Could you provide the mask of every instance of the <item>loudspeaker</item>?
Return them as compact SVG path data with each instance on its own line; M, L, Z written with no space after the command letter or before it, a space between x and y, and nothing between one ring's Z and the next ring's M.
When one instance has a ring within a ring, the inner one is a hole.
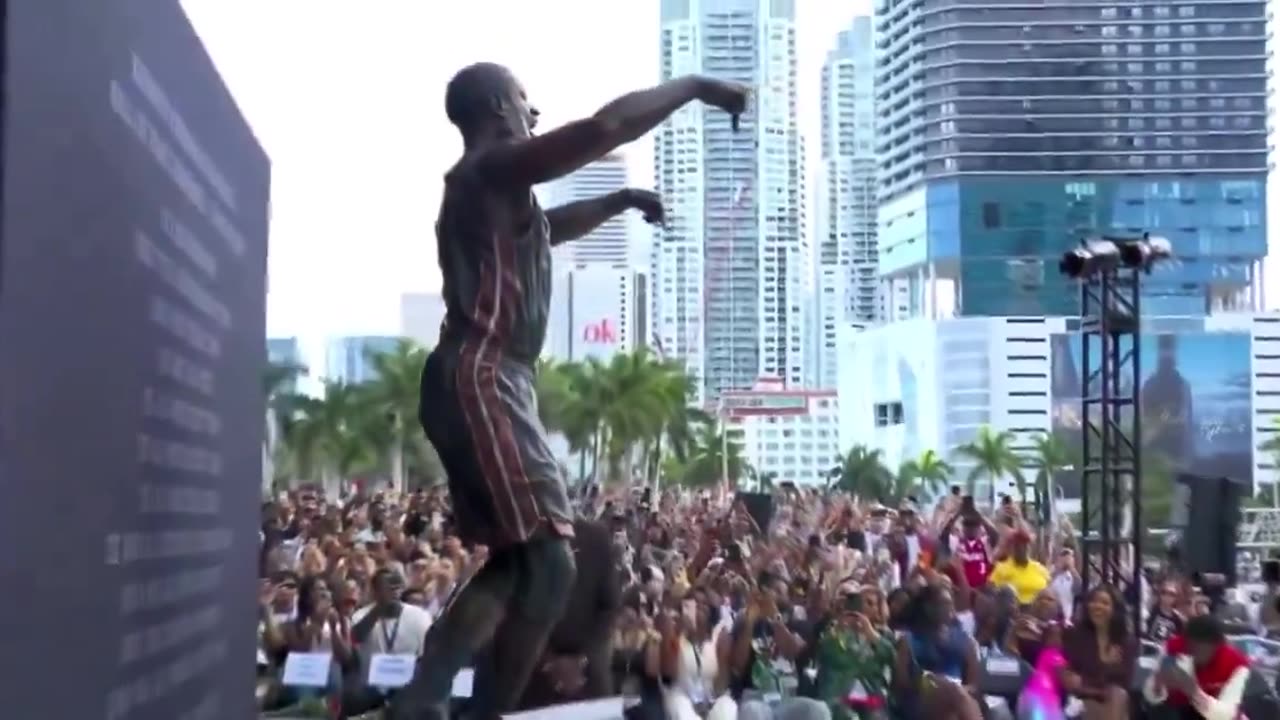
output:
M774 512L774 500L772 495L768 493L755 493L740 491L736 493L735 501L741 503L759 528L762 533L768 533Z
M1218 573L1226 576L1228 585L1234 585L1236 581L1237 528L1240 521L1240 500L1251 489L1249 484L1223 477L1215 478L1184 474L1176 477L1176 482L1185 487L1186 504L1185 521L1179 546L1182 569L1188 573Z
M1180 480L1173 485L1173 496L1169 522L1173 528L1185 529L1189 523L1192 498L1191 484Z

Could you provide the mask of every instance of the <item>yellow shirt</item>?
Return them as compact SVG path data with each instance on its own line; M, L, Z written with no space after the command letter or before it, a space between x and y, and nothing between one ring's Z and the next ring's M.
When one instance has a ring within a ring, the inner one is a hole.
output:
M1045 566L1035 560L1028 560L1025 565L1020 565L1010 558L996 563L988 581L997 587L1008 586L1014 590L1019 603L1024 605L1031 604L1041 592L1047 588L1050 580L1049 574Z

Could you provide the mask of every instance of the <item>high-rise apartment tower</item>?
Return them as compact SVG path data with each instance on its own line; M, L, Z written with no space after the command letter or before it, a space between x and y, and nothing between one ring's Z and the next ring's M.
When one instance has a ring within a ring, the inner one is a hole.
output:
M606 222L586 236L553 248L553 258L557 268L557 274L576 268L591 266L624 269L630 265L629 215L620 215ZM625 156L615 153L587 165L575 172L539 187L538 194L543 205L551 207L600 196L623 189L629 184Z
M804 180L801 142L797 126L795 0L661 0L661 74L664 79L699 72L753 87L752 108L742 117L740 131L733 133L728 115L693 102L678 112L656 132L655 175L669 212L670 224L656 237L652 267L654 307L652 317L656 346L667 355L681 358L700 380L702 400L714 401L724 389L752 387L760 376L774 377L792 385L802 383L806 370L805 295L808 277L804 225Z
M871 17L856 17L849 28L837 34L834 48L829 52L821 74L821 160L816 217L816 285L817 383L824 388L836 388L838 356L836 334L841 324L874 322L881 314L877 268L876 217L877 200L874 125L874 54Z

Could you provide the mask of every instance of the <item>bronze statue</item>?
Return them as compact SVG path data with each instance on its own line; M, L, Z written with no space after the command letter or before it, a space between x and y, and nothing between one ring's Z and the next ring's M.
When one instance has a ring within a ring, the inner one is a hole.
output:
M685 104L698 100L730 113L735 121L747 109L748 91L740 85L699 76L682 77L614 99L595 114L535 136L538 113L511 72L498 64L480 63L461 70L448 85L445 110L464 138L464 154L448 173L436 228L446 314L439 344L429 356L422 376L420 422L445 465L457 529L464 541L489 547L489 559L446 608L427 634L413 681L393 698L388 718L399 720L444 717L454 675L492 638L496 681L489 706L494 716L514 710L563 610L576 573L570 542L574 520L564 482L535 409L534 368L545 337L551 290L551 246L584 236L609 219L634 207L651 223L662 223L665 214L658 194L631 188L544 211L532 192L532 186L567 175L649 132Z

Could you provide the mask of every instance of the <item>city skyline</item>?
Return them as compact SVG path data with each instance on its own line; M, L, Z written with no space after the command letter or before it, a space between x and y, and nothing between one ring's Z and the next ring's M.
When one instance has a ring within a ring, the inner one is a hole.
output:
M337 18L340 3L320 5L300 46L287 63L271 63L256 55L280 39L269 31L290 19L287 14L234 1L215 7L206 0L187 0L186 5L219 66L276 160L269 334L299 336L311 357L328 337L395 332L400 293L437 290L432 225L439 173L454 157L457 135L442 121L437 92L403 93L405 66L421 65L422 87L442 86L452 69L495 47L494 59L509 61L527 82L549 125L589 112L613 94L654 81L659 62L660 2L619 12L569 0L553 2L557 9L581 10L583 20L627 25L632 18L652 29L652 35L634 43L639 55L622 52L632 40L605 42L586 37L580 46L583 52L606 46L627 58L611 65L607 74L566 61L570 53L524 53L514 45L492 42L445 43L426 53L416 38L398 27L424 17L403 9L378 8L356 14L355 27L380 31L394 25L379 49L359 58L358 67L319 78L336 60L317 49L349 24L350 17ZM819 83L821 64L855 14L870 12L869 3L850 1L836 11L820 3L797 3L799 134L807 147L802 181L808 212L800 242L819 243L814 229L821 141ZM343 92L342 122L327 121L341 133L297 132L299 125L281 120L291 114L268 100L273 80L307 80L286 85L316 106L336 88ZM641 186L655 185L646 178L653 137L623 149L632 183ZM465 10L449 9L441 15L473 26L503 3L490 1ZM313 177L326 175L301 157L317 154L318 147L336 157L331 183L316 183ZM571 89L590 84L584 76L594 73L602 90L598 99L564 87L563 67L581 71ZM247 12L258 12L261 23L243 32ZM373 89L355 81L376 68ZM516 32L504 22L494 31L505 40ZM504 17L518 26L527 10L515 10ZM354 203L338 195L338 189L356 188ZM819 20L837 15L841 21L823 26ZM337 221L320 224L344 206ZM370 143L380 151L363 152L361 143ZM514 54L529 54L531 59L507 60ZM387 105L410 113L382 112ZM459 61L439 60L453 53ZM380 62L388 55L400 63ZM364 118L376 114L378 125Z
M462 145L442 112L443 87L454 70L481 58L508 63L522 78L550 126L590 113L613 97L658 81L659 2L555 0L534 4L489 0L441 5L316 2L301 14L289 7L238 0L184 0L183 5L273 161L273 223L268 327L270 336L300 336L309 357L322 357L327 337L396 332L400 293L439 291L433 229L441 179ZM798 88L802 134L816 139L818 74L836 29L871 7L865 0L826 0L801 3L798 22ZM651 187L652 138L622 148L633 184ZM805 176L812 179L818 153L810 151ZM573 17L573 23L541 23L547 17Z

